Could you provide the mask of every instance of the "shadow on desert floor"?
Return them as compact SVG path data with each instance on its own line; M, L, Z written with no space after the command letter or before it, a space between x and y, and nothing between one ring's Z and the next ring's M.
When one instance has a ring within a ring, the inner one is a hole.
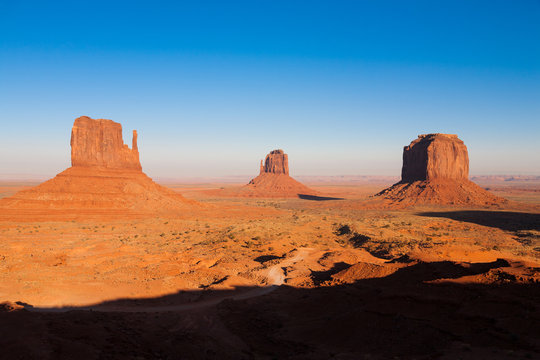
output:
M55 309L36 309L26 304L27 310L0 311L0 330L3 335L0 341L4 354L18 358L73 358L85 354L84 358L128 358L138 356L145 358L229 359L278 358L310 359L415 358L454 358L461 356L472 358L532 358L540 355L540 285L536 282L525 282L505 271L510 264L504 259L486 263L420 262L399 268L393 273L384 277L359 279L351 283L331 283L315 288L298 288L283 286L272 288L244 287L233 290L212 290L184 291L151 299L122 299L104 302L91 307ZM332 277L333 273L311 273L321 284ZM455 280L465 276L481 278L485 283ZM333 269L337 272L354 265L341 263ZM258 291L263 291L257 296L241 297Z
M319 196L303 194L298 194L298 197L301 199L315 201L322 201L341 200L345 200L345 198L331 197Z
M418 213L419 216L432 217L440 217L452 219L458 221L473 223L480 225L497 228L508 231L531 230L540 231L540 213L529 213L521 212L499 211L476 210L467 210L463 211L433 212L426 212Z

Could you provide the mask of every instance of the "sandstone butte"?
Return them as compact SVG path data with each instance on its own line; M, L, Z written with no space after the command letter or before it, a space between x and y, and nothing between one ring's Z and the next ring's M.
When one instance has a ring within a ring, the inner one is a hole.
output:
M31 216L31 212L41 213L45 210L54 211L63 211L67 214L74 212L93 214L143 213L148 212L186 209L186 206L193 205L194 201L187 200L178 193L157 184L142 171L137 144L137 132L133 131L132 148L123 143L121 124L105 119L93 119L83 116L75 119L71 135L71 167L60 173L53 178L31 189L20 191L11 197L0 200L0 206L3 210Z
M469 160L467 147L456 135L435 133L421 135L409 145L404 147L401 181L375 195L394 203L399 203L404 205L425 204L496 206L507 203L507 200L494 195L469 180Z
M248 184L239 189L235 195L239 196L248 197L288 198L300 197L303 195L312 196L316 196L318 193L292 178L289 174L288 156L282 149L271 151L260 164L260 172L258 176L250 181Z

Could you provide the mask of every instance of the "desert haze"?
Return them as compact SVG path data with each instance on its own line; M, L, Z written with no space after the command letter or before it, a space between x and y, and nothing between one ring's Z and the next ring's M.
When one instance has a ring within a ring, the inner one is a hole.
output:
M130 147L123 142L120 123L82 116L74 121L71 138L71 167L39 185L13 182L0 183L0 301L1 357L17 359L211 359L434 359L499 359L540 357L540 177L475 177L470 181L468 148L455 134L423 134L404 148L401 181L383 177L304 177L305 185L289 176L289 160L284 150L272 150L259 165L254 157L254 178L247 183L157 184L141 169L136 131Z

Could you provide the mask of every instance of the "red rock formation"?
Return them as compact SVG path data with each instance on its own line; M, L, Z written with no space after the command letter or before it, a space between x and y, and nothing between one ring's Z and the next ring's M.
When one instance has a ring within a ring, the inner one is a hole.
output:
M83 116L76 119L72 128L71 141L71 160L72 166L93 166L110 168L142 170L139 160L139 154L137 144L137 132L133 130L132 149L122 142L122 125L111 120L101 119L93 119Z
M423 204L453 204L489 206L502 204L508 201L496 196L481 188L468 179L469 171L468 151L464 143L456 135L446 134L428 134L421 135L408 146L404 147L403 158L402 177L401 181L386 189L376 195L392 202L406 205Z
M195 201L188 201L179 194L155 183L142 172L137 144L137 132L133 132L132 150L123 143L121 125L110 120L99 119L95 120L87 117L80 117L74 121L71 139L71 150L72 166L55 177L31 189L22 191L9 198L0 199L0 208L23 211L64 211L67 217L75 213L88 213L99 215L154 212L185 209L187 204L195 204Z
M271 151L265 158L264 166L262 166L262 160L261 163L261 173L284 174L289 175L288 156L283 150L280 149Z
M285 197L300 197L301 195L316 196L317 192L302 184L289 176L288 156L281 150L273 150L267 155L263 164L262 159L260 166L260 174L246 185L232 195L247 197L272 197L276 198Z
M469 164L468 153L465 145L456 135L446 134L428 134L426 135L421 135L408 146L404 147L403 157L402 178L402 182L412 182L420 180L451 179L460 180L468 180Z

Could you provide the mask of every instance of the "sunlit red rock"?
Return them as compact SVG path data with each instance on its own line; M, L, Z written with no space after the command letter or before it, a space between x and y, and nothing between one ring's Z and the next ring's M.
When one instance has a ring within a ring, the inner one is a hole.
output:
M194 204L194 201L187 200L177 193L157 184L143 172L139 160L136 131L133 131L132 149L123 143L121 125L111 120L93 119L85 116L75 119L71 137L71 152L72 166L51 179L31 189L20 191L11 197L0 200L0 208L8 209L11 213L24 215L31 211L33 215L49 211L63 212L67 218L77 213L100 215L127 213L136 214L157 211L185 209L186 204Z
M256 197L272 197L277 198L282 197L286 198L308 196L316 196L318 193L314 190L293 179L289 174L288 156L283 150L279 149L271 151L261 163L259 176L253 179L245 186L241 188L234 194L235 196Z
M289 175L288 156L283 150L279 149L278 150L274 150L269 153L266 157L263 165L261 160L261 173L282 174Z
M498 205L507 201L488 192L469 180L469 161L467 147L455 134L436 134L421 135L409 145L404 147L403 158L402 177L401 181L386 189L376 195L392 202L410 205L417 204L462 204L487 206Z
M429 134L425 135L421 135L408 146L404 147L403 157L402 178L402 182L413 182L419 180L431 180L444 179L467 180L469 171L469 162L467 148L463 142L456 135L448 134Z
M132 146L131 150L122 140L122 125L111 120L101 119L92 119L86 116L83 116L76 119L73 126L71 136L71 160L72 166L91 166L122 169L129 169L142 170L139 160L139 154L137 144L137 132L133 130Z

